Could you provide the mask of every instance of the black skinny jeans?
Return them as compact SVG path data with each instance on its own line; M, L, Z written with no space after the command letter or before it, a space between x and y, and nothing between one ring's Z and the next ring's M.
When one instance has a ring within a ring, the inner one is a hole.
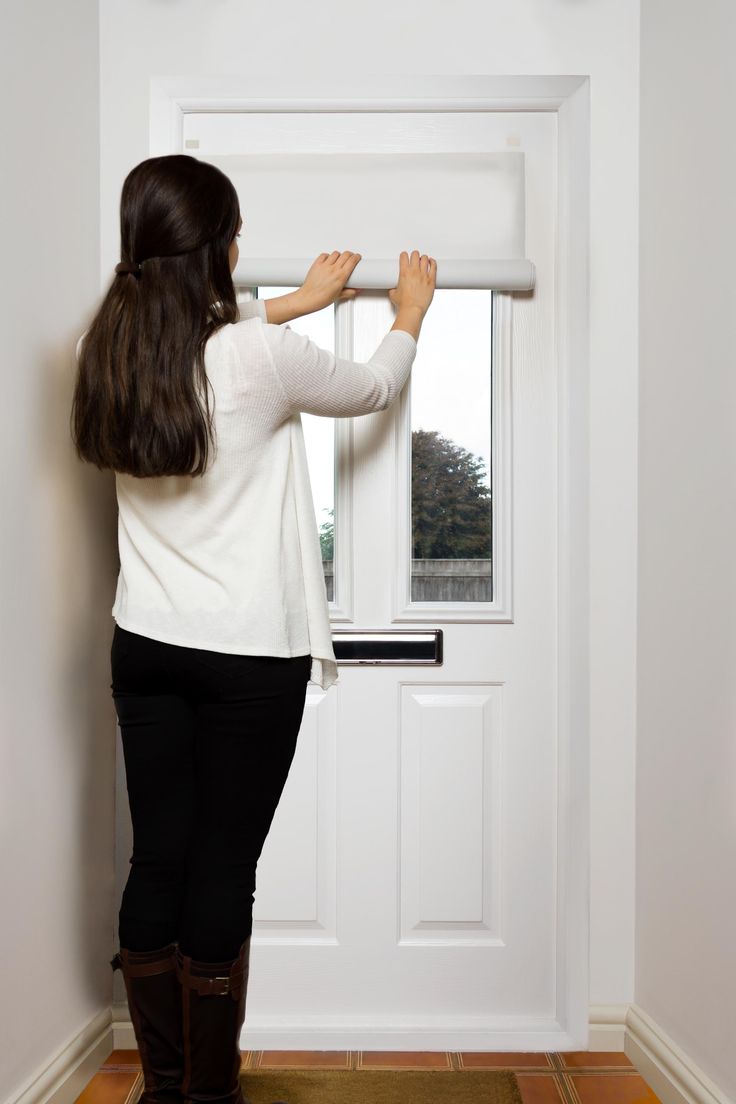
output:
M233 960L252 929L256 867L291 765L302 720L312 655L289 657L237 655L166 643L115 626L111 651L112 693L121 731L133 835L131 867L119 910L119 944L131 950L153 950L177 940L183 953L208 962Z

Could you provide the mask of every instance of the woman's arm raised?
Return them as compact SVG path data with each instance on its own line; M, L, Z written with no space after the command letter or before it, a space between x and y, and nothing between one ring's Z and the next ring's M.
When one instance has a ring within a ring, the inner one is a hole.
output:
M398 396L410 373L417 349L416 339L406 330L396 329L388 332L368 361L360 362L338 357L319 346L306 335L295 332L290 327L265 324L262 328L274 370L289 414L300 412L332 417L351 417L386 409Z

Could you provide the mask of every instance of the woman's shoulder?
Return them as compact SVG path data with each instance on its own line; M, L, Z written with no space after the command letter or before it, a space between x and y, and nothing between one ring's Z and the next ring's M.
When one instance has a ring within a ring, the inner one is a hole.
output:
M252 354L255 349L266 350L273 356L279 356L283 344L288 344L294 333L288 324L279 324L271 323L266 320L264 307L263 312L249 314L232 323L225 324L217 332L221 334L224 341L228 341L243 355Z
M239 312L239 321L242 322L254 319L258 319L265 323L267 322L266 305L266 300L256 298L248 300L238 300L237 304Z
M263 324L259 316L251 316L220 325L212 334L207 342L207 347L211 354L225 353L226 349L234 347L238 352L247 355L252 352L254 348L258 346L262 339L258 337L258 330Z

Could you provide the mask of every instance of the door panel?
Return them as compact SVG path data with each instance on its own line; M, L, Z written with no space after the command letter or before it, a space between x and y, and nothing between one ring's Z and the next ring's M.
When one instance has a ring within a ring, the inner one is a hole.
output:
M556 969L557 707L557 390L554 325L556 116L542 113L395 113L387 129L373 113L258 119L233 112L185 121L185 137L197 138L201 155L278 147L283 140L289 149L524 149L527 175L527 251L538 269L535 293L511 296L475 291L438 290L424 322L410 379L391 409L362 417L333 420L302 414L334 630L442 628L441 666L345 665L329 691L310 685L295 759L259 863L254 914L254 961L243 1045L351 1049L537 1049L538 1032L555 1031ZM385 292L364 292L355 299L289 324L340 355L366 360L396 317Z

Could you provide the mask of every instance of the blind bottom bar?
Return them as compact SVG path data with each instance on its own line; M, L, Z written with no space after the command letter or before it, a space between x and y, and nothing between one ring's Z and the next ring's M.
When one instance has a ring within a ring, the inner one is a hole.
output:
M466 260L444 259L437 257L436 287L448 289L483 289L503 291L529 291L535 286L535 266L531 261L523 259L509 260ZM315 258L249 258L241 256L233 275L233 281L236 285L248 287L301 287ZM399 277L399 257L395 259L364 259L359 262L345 287L371 290L387 290L397 286Z

